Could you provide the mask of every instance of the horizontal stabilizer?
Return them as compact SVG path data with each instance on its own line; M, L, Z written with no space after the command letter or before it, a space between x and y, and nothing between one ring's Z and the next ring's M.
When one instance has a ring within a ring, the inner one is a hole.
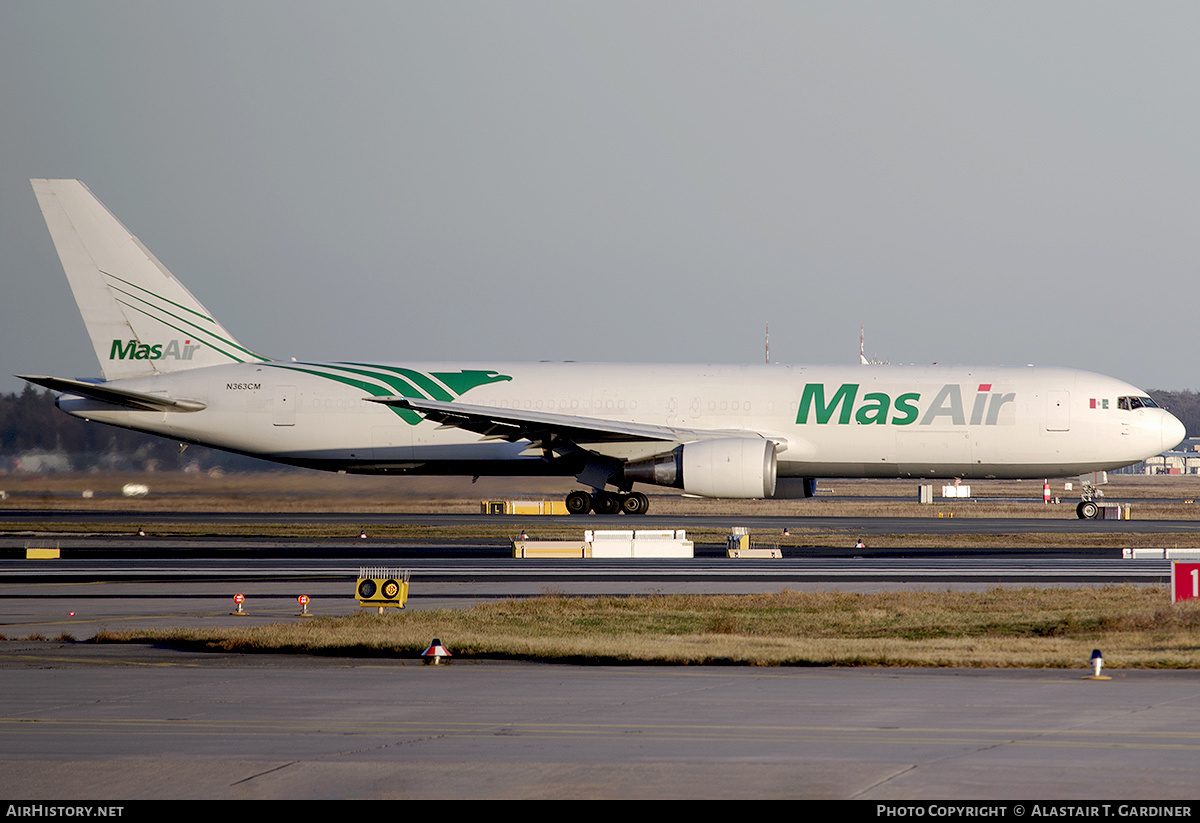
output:
M125 408L144 411L177 412L196 412L206 408L206 404L195 400L168 398L164 396L114 388L102 383L98 384L83 381L45 376L15 375L19 378L52 390L86 397Z

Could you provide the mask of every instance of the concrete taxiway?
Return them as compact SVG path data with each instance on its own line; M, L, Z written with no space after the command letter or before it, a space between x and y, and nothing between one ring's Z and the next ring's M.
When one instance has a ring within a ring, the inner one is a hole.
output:
M1191 672L1111 671L1112 681L1085 681L1081 671L597 667L494 662L425 666L414 661L183 653L159 648L0 642L0 789L8 798L120 800L143 798L659 798L1078 799L1193 798L1200 773L1200 680Z

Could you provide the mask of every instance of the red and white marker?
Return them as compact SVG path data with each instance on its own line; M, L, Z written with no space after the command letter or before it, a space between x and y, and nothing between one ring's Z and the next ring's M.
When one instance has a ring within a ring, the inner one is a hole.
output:
M444 657L448 661L451 656L450 652L442 645L440 639L435 638L427 649L422 654L425 664L439 665Z

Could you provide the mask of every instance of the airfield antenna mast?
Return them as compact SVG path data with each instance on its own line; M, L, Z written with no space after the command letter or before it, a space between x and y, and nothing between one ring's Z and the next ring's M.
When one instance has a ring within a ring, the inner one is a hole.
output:
M889 361L883 361L865 358L865 325L860 325L860 363L863 365L887 365Z

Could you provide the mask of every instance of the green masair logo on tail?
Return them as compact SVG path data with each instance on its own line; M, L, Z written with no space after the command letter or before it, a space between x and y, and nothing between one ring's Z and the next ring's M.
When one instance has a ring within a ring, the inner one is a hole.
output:
M991 383L979 384L972 402L969 418L966 413L961 384L947 384L942 387L922 415L919 392L905 392L895 396L882 392L865 393L857 405L860 384L842 384L826 402L825 384L808 383L803 389L796 420L797 424L815 423L823 426L833 421L840 425L847 425L852 421L864 425L930 425L942 418L950 425L998 425L1011 422L1011 413L1001 420L1001 409L1015 401L1016 393L993 392Z
M114 338L110 351L110 360L157 360L164 359L191 360L194 354L201 346L188 340L173 339L166 343L148 344L142 343L135 339L124 341Z

